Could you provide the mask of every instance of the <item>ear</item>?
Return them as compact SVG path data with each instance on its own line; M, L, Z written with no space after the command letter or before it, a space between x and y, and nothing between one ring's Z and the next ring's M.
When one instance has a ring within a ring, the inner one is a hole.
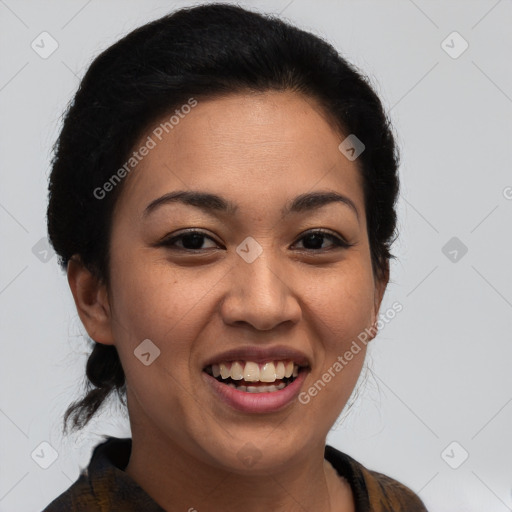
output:
M75 255L69 261L67 267L67 276L69 285L74 299L78 314L88 334L94 341L108 345L114 345L111 327L110 305L108 300L107 287L84 266L79 257Z
M369 340L373 340L378 333L378 329L377 325L378 321L378 316L382 300L389 281L389 263L386 263L386 265L379 277L375 279L374 297L374 307L372 317L371 338L370 336Z

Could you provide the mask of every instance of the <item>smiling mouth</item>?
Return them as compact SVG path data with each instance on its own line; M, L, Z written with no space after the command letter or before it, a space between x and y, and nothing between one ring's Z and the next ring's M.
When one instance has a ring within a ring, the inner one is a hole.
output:
M296 364L290 360L283 360L279 361L271 361L263 363L258 363L250 361L237 361L220 363L207 366L203 371L213 377L219 382L237 390L248 393L270 393L282 390L294 381L297 377L305 368Z

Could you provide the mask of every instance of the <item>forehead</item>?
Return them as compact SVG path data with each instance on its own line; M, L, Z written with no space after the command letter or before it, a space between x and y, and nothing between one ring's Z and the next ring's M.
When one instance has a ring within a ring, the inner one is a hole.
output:
M272 92L235 94L208 100L197 100L197 105L162 117L141 138L135 150L151 138L154 144L125 181L120 201L129 202L139 213L157 195L179 189L198 189L224 195L236 203L258 202L261 207L281 200L284 196L297 195L317 188L330 189L346 194L362 207L363 201L361 176L356 162L348 160L337 148L345 136L329 120L325 113L314 100L295 93L272 91Z

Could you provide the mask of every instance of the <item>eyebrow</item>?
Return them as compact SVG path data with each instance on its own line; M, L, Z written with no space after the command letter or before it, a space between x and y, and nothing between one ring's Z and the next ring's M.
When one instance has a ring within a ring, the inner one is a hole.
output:
M215 194L196 191L173 191L162 196L154 200L148 204L143 213L144 218L161 206L167 204L176 203L176 202L196 207L208 214L213 216L215 212L233 215L238 211L238 205L220 196ZM282 218L290 213L303 213L318 209L332 203L336 203L344 205L350 208L355 214L359 223L359 213L353 201L349 198L336 192L330 191L318 191L302 194L296 197L281 210Z

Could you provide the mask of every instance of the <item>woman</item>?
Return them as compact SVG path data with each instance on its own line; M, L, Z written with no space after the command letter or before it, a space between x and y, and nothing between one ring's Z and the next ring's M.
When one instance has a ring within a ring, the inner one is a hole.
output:
M301 511L425 511L422 502L411 490L385 475L368 470L352 458L325 444L326 436L350 397L363 365L367 342L375 336L379 309L389 277L390 247L395 234L398 154L382 105L367 81L326 42L278 20L227 5L210 5L181 10L137 29L101 54L91 65L67 113L56 148L49 188L48 227L50 239L66 271L79 316L95 346L86 365L90 388L85 398L68 409L63 427L71 417L75 428L83 428L112 391L127 401L132 439L109 438L95 448L89 467L69 489L47 506L46 511Z

